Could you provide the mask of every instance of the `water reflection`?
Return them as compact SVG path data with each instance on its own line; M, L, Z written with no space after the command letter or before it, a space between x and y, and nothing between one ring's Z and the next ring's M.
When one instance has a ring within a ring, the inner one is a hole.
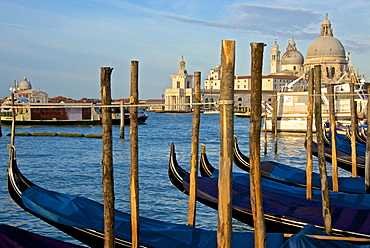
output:
M170 147L168 142L173 142L176 146L177 159L180 165L185 169L189 170L190 158L192 115L149 113L148 124L139 126L139 161L140 215L170 222L186 224L188 197L173 187L168 178L167 170ZM15 140L18 162L21 171L33 182L49 190L78 195L102 202L101 163L101 140L77 137L25 137L17 136ZM0 162L2 178L0 188L0 201L2 208L0 215L3 223L13 225L44 235L75 243L76 241L40 220L24 212L12 202L7 191L6 170L7 166L9 137L4 135L0 140ZM130 211L130 196L130 153L129 128L125 126L125 140L119 139L120 131L118 126L114 126L113 134L114 175L116 208L126 212ZM277 154L274 150L275 141L271 133L267 133L267 144L266 153L264 157L264 133L261 140L261 160L272 160L303 168L305 164L304 134L279 133ZM201 115L200 142L206 146L208 158L213 165L218 168L219 154L219 115ZM86 134L101 134L101 127L89 126L60 127L56 126L36 126L34 127L17 127L15 131L34 133L43 131L62 133L74 132ZM217 231L217 212L201 204L197 204L196 226ZM249 155L249 119L236 118L234 131L238 138L240 148L245 155ZM238 231L251 230L248 226L233 219L233 228ZM10 127L3 127L3 134L10 133ZM233 171L240 170L234 166Z

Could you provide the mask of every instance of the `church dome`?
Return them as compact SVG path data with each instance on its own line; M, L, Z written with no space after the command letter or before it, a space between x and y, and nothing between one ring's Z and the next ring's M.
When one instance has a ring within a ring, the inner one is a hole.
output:
M345 50L341 42L334 37L333 35L333 31L332 29L330 20L328 19L328 15L327 15L325 20L322 22L320 31L319 36L316 40L312 42L307 51L306 58L306 59L312 57L330 56L334 56L345 57Z
M19 85L19 89L22 91L32 89L32 85L31 84L27 79L25 76L24 79Z
M282 65L294 64L298 64L302 65L304 63L304 59L302 54L299 51L295 50L289 50L284 53L282 57Z
M297 65L295 64L303 65L304 61L304 58L302 54L297 50L295 40L294 42L294 37L292 37L292 40L288 42L288 45L285 52L282 57L282 65Z
M345 50L341 42L334 37L326 36L325 36L317 38L315 41L312 42L307 51L306 58L320 56L345 56Z

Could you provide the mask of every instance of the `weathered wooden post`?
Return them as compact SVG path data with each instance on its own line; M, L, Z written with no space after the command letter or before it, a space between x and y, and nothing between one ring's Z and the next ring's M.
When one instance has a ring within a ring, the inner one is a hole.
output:
M15 126L16 116L16 112L14 102L14 93L11 93L11 97L12 111L12 119L11 134L11 138L10 142L11 146L13 146L15 141Z
M122 100L120 103L120 139L124 139L124 119L125 115L124 110L124 106L123 108L124 103Z
M266 157L267 153L267 102L268 101L264 100L264 154Z
M254 226L255 247L266 247L266 234L264 216L264 212L262 202L261 174L260 161L260 143L261 121L261 112L262 90L262 71L264 43L251 43L251 96L250 134L250 198L252 210Z
M350 82L350 99L351 119L351 132L352 130L351 137L351 148L352 168L352 177L357 177L357 159L356 142L357 122L357 116L356 105L354 95L354 82Z
M334 94L334 85L330 84L328 86L329 112L330 116L330 126L331 136L332 156L332 179L333 191L337 192L339 191L338 180L338 172L337 157L336 126L336 122Z
M193 105L194 112L193 112L192 135L191 155L190 168L190 180L188 212L188 225L195 227L196 209L197 186L198 170L198 162L199 140L200 114L201 92L200 94L201 77L201 72L194 72L194 101L195 105Z
M136 106L134 107L130 107L130 154L131 174L130 181L131 215L132 243L132 248L138 248L140 240L139 225L139 200L138 165L138 107ZM131 77L130 100L130 104L134 105L138 105L138 61L131 61Z
M218 180L218 226L217 239L218 247L227 248L232 248L232 217L231 213L232 201L232 182L231 178L233 159L233 144L234 122L234 83L235 61L235 41L227 40L222 40L221 59L221 74L220 105L220 174Z
M275 143L274 150L275 154L277 153L278 135L277 137L278 127L277 122L278 108L277 93L275 93L272 97L272 103L273 107L272 114L272 130L274 137Z
M100 73L101 77L101 84L102 112L102 172L104 203L104 234L105 240L104 247L109 248L114 247L115 240L114 219L114 193L113 170L112 142L112 123L111 108L105 106L111 104L111 75L113 68L105 67L101 67Z
M307 118L307 122L306 143L307 156L306 167L306 198L308 199L312 199L312 177L313 167L312 148L312 144L313 140L312 136L313 116L313 104L314 96L313 98L314 92L314 76L313 78L314 70L312 69L309 77L308 92Z
M324 148L324 143L322 127L322 119L321 96L321 66L317 64L314 68L315 93L315 119L316 133L318 148L318 157L320 176L321 180L322 200L323 215L325 230L329 235L332 230L331 214L330 205L330 199L328 187L328 181L326 168Z
M370 137L368 136L367 135L366 142L366 150L365 169L365 193L370 193ZM368 100L367 105L367 110L366 114L367 124L367 132L369 136L370 115L370 104Z
M1 117L2 116L1 111L1 107L0 109L0 137L2 137L3 133L2 135L2 130Z

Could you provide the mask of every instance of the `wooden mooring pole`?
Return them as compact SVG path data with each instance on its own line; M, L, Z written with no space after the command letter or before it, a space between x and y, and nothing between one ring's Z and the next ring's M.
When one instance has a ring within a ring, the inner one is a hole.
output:
M254 233L255 247L266 247L266 235L263 206L262 201L261 175L260 160L260 143L261 121L261 112L262 90L262 71L264 43L251 43L251 104L250 127L250 197L254 226Z
M220 105L220 174L218 180L218 220L217 243L219 248L232 248L232 214L231 210L232 204L232 182L231 177L233 161L234 108L234 84L235 62L235 41L227 40L222 40L221 59L221 74Z
M201 103L201 94L200 90L201 82L201 72L194 72L194 103L197 104L193 106L194 112L193 112L192 135L191 155L190 168L190 185L189 192L188 215L188 225L193 227L195 226L196 212L197 183L198 173L198 162L199 140L200 116L200 105L197 103Z
M314 70L312 68L311 71L309 78L308 89L308 95L307 116L307 122L306 143L306 149L307 153L306 160L306 198L308 199L312 199L312 182L313 162L312 147L313 139L312 135L313 131L312 129L313 125L313 108L314 96L313 98L314 92L314 79L313 74Z
M264 100L264 154L266 157L267 153L267 102L268 101Z
M322 210L325 230L329 235L332 230L332 225L330 205L330 197L328 187L328 181L326 168L324 148L324 143L322 125L322 119L321 96L321 66L317 64L314 68L315 93L315 119L316 133L318 148L318 157L320 176L321 180L322 202Z
M354 82L350 82L350 99L351 119L351 148L352 168L352 177L357 177L357 159L356 142L357 122L357 117L356 104L354 96Z
M370 193L370 137L367 137L366 140L366 146L365 171L365 193ZM366 118L367 120L367 133L369 134L370 116L370 104L368 99L367 106ZM369 99L369 96L368 97Z
M131 215L132 244L132 248L138 248L140 243L139 222L139 194L138 171L138 112L138 107L130 107L130 162L131 174L130 181ZM131 61L131 71L130 104L134 105L138 105L138 61Z
M2 137L3 136L2 131L1 117L1 107L0 110L0 137Z
M124 103L122 100L120 103L120 139L124 139L124 118L125 120L124 106L123 108Z
M277 116L278 114L278 107L277 94L275 93L272 97L272 103L273 107L272 114L272 132L274 136L275 145L274 146L274 153L277 154L278 142L278 134L277 136L278 128Z
M15 129L16 113L16 109L13 107L15 106L14 103L14 93L11 93L11 97L12 111L12 119L11 134L11 138L10 142L11 146L13 146L15 141Z
M105 240L104 245L105 248L110 248L114 247L115 240L114 225L114 193L113 170L112 140L112 124L111 107L102 107L102 178L103 184L104 206L104 236ZM100 72L101 80L101 91L102 105L111 105L111 75L113 68L105 67L101 67Z
M339 191L338 180L338 173L337 156L337 152L336 131L336 120L334 94L334 85L330 84L327 86L328 88L329 112L330 118L330 128L331 136L332 156L332 181L333 189L334 193Z

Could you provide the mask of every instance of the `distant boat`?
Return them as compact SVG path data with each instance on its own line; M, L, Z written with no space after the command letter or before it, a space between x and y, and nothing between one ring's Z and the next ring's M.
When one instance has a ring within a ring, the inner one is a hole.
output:
M29 102L27 98L21 97L15 99L14 107L18 107L15 110L16 117L15 121L16 125L101 125L101 109L100 104L88 103L35 103ZM1 105L1 123L9 126L12 122L12 109L9 107L12 106L11 99L9 98ZM120 124L121 115L120 110L120 104L112 104L112 124L116 125ZM139 124L144 124L149 116L142 110L138 110L138 120ZM130 113L126 106L124 109L124 124L127 125L130 123Z
M277 92L277 97L276 124L277 131L290 132L307 132L307 116L308 96L307 85L303 86L299 84L299 87L286 89L285 87L279 92ZM336 118L339 122L348 123L351 119L350 96L350 83L342 83L338 82L338 84L334 86L336 113ZM355 93L355 99L357 106L357 115L361 118L365 115L368 98L366 91L364 88L364 84L359 82L356 86ZM323 87L321 99L322 101L322 117L324 121L328 120L330 118L329 109L329 101L326 87ZM269 104L266 125L266 131L272 131L273 118L272 115L273 109ZM313 132L316 132L316 128L313 124Z
M207 110L202 112L204 113L202 114L220 114L220 111L218 110Z
M10 152L8 174L8 189L12 198L22 209L62 231L90 247L104 247L104 209L102 204L85 198L74 195L69 195L47 190L36 185L27 179L19 170L16 161L15 147L10 147ZM155 248L205 248L217 246L217 232L183 225L170 223L143 217L140 217L139 221L140 225L140 247ZM115 210L115 247L131 247L131 214ZM254 240L254 232L233 232L233 248L252 247ZM267 235L266 240L268 247L276 248L281 247L284 241L284 233L272 233Z
M235 117L244 118L249 118L250 116L250 112L235 112L234 115Z

